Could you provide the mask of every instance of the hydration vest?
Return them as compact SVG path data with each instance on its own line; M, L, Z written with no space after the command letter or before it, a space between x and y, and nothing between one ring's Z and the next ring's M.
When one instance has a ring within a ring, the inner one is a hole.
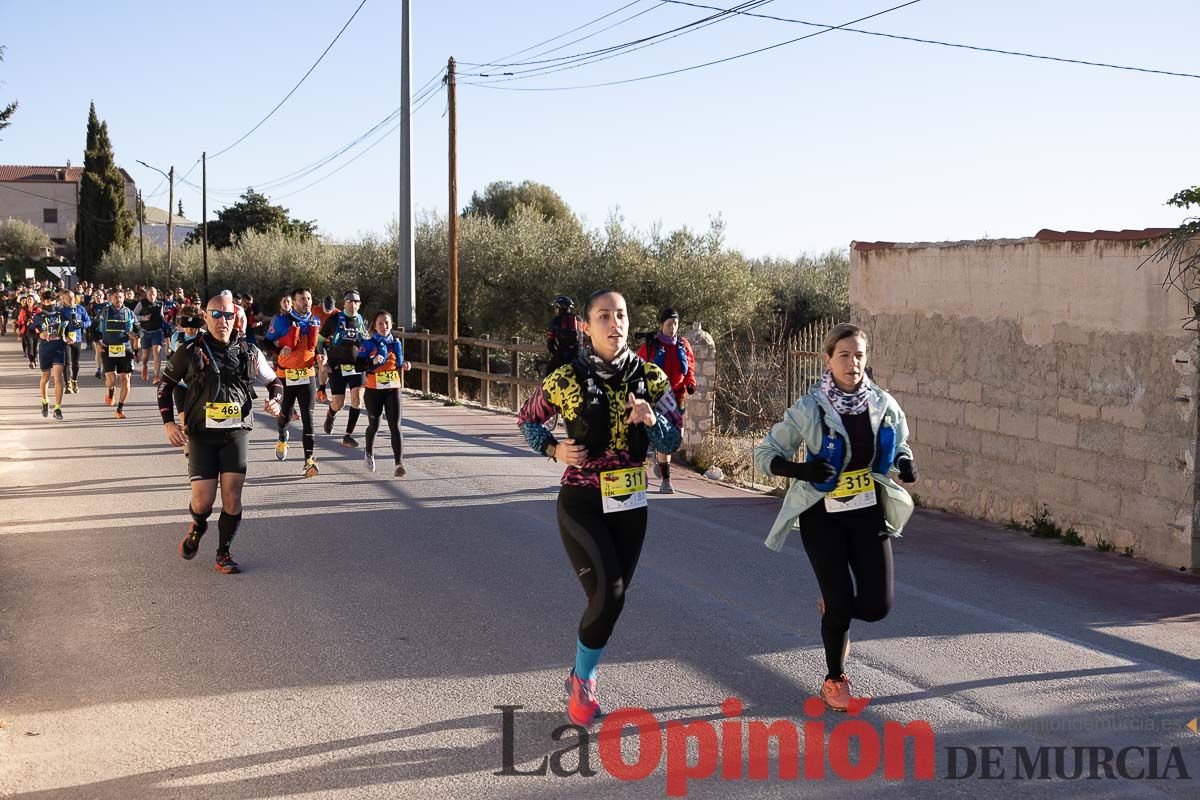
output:
M583 404L573 419L564 419L567 436L587 446L589 459L598 459L609 449L613 431L607 387L619 391L620 407L624 409L626 394L631 393L638 399L650 401L645 372L645 362L635 356L632 360L633 364L622 374L605 381L595 374L586 355L582 353L570 363L583 398ZM627 450L635 460L644 459L649 447L649 440L643 425L631 425L627 432Z
M187 386L183 407L179 410L184 413L189 434L207 430L203 405L210 402L239 402L242 407L242 429L249 430L253 428L253 402L257 397L255 390L257 351L241 337L227 346L231 349L237 349L239 363L235 369L220 369L205 336L200 335L182 345L191 357L187 373L179 380Z

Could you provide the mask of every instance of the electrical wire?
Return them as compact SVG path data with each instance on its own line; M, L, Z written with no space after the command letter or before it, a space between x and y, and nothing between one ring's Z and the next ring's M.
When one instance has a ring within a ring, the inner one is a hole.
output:
M357 8L318 58L300 80L270 112L252 128L231 144L210 156L208 158L217 158L235 147L251 135L273 115L295 93L321 62L358 14L368 0L361 0Z
M839 25L828 27L816 32L719 59L676 69L632 78L581 85L552 87L513 87L492 85L502 81L482 82L463 82L462 85L477 86L488 89L514 91L565 91L606 87L626 84L659 78L725 63L789 45L876 17L917 4L922 0L909 0L909 1Z
M468 66L484 67L493 66L508 59L512 58L579 31L642 2L644 0L635 0L601 16L570 30L533 45L485 63L459 62ZM593 36L610 29L622 23L620 22L589 35ZM652 8L633 16L638 16L665 4L665 0ZM564 47L582 40L581 39L563 46ZM633 19L631 17L624 20ZM545 52L554 52L554 50ZM537 55L544 55L544 53Z
M791 18L748 12L736 12L742 15L808 26L840 30L865 35L980 52L1005 55L1070 64L1081 65L1177 77L1200 78L1200 74L1195 74L1132 66L1076 59L942 41L852 28L841 26L832 26ZM678 0L663 0L663 2L702 9L719 10L719 7Z

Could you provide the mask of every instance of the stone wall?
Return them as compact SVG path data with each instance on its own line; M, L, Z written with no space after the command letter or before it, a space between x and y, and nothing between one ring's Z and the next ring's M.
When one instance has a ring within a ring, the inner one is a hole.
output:
M696 363L697 385L696 393L686 399L686 412L684 419L681 450L686 454L694 451L703 442L713 436L717 374L716 365L716 350L713 338L696 322L692 330L684 335L692 347Z
M1044 505L1061 528L1074 527L1090 545L1102 540L1173 567L1200 567L1200 543L1192 527L1196 388L1194 336L1180 328L1190 311L1184 298L1159 286L1161 267L1138 268L1149 252L1130 243L1099 240L1070 242L1029 239L941 245L910 245L852 250L851 316L871 334L871 361L877 381L896 396L909 418L921 479L914 489L924 503L999 522L1024 521Z

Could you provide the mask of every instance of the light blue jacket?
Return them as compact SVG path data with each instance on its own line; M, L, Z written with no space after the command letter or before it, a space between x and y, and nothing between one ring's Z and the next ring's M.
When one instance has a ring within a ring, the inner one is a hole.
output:
M783 420L777 423L754 450L754 464L761 473L770 474L770 463L776 456L792 460L803 443L810 454L820 452L826 431L840 435L844 444L843 462L836 465L839 475L851 459L849 437L840 416L817 384L786 411ZM878 458L881 447L880 431L891 427L894 437L894 457L887 467L887 474L871 473L883 490L880 494L888 536L898 537L912 513L913 503L907 491L889 476L895 462L901 458L912 458L911 449L907 443L908 429L904 413L891 395L875 385L868 396L868 409ZM800 514L824 498L826 493L808 481L794 480L784 498L783 505L765 541L766 546L777 551L782 549ZM876 460L873 469L883 466Z

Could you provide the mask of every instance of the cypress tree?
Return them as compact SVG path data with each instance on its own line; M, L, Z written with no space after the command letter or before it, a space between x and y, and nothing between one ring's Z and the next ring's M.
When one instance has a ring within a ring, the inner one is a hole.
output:
M93 105L89 116L88 137L89 147L85 154L84 173L81 179L79 213L76 227L81 275L90 277L108 249L115 244L124 245L130 240L135 222L126 206L125 181L116 165L106 122L98 122Z

